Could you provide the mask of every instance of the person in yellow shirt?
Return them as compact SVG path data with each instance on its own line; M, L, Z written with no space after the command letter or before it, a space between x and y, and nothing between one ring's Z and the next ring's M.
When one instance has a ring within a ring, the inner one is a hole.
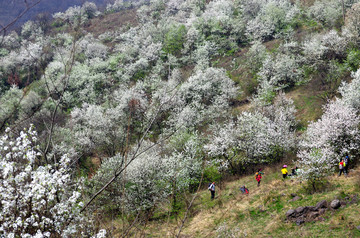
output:
M283 167L281 171L283 176L283 180L284 179L287 177L288 173L287 168L286 170L287 165L283 165Z

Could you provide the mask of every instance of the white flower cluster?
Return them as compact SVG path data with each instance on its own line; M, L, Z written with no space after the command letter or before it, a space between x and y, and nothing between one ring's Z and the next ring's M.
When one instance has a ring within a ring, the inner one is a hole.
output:
M344 4L345 10L350 7L354 4L358 2L358 0L345 0L341 1L333 0L318 0L308 9L307 13L309 17L316 20L320 23L326 26L330 27L334 26L338 23L342 16L342 3Z
M278 159L276 153L289 150L295 146L295 138L294 129L296 122L294 115L296 111L292 101L286 98L284 94L280 94L275 100L274 105L266 106L255 112L243 112L237 119L235 123L231 121L217 129L214 130L215 132L209 143L203 147L211 157L222 157L226 160L231 159L236 155L241 155L242 157L236 159L246 162L254 163L267 162Z
M230 100L235 98L239 92L239 88L235 86L233 81L227 77L224 70L215 68L208 68L204 70L199 70L180 86L179 92L176 98L169 121L171 125L187 127L193 127L202 123L200 122L210 122L217 118L224 116L229 107Z
M353 79L350 83L343 82L343 83L339 89L340 94L341 92L342 97L342 101L347 105L355 109L358 114L360 110L360 70L358 70L352 75Z
M37 140L37 134L31 127L29 130L20 132L20 136L14 139L9 135L9 129L0 139L0 229L0 233L8 237L49 237L54 234L64 237L72 236L80 232L78 225L84 217L80 213L83 204L80 200L80 192L72 189L80 186L70 176L66 168L70 162L66 155L62 157L58 164L54 165L47 164L43 165L40 161L40 157L34 145Z
M360 137L358 127L360 120L355 111L352 107L345 105L339 98L337 101L329 103L325 108L325 111L322 117L317 121L310 124L305 134L303 139L300 143L300 151L298 152L299 162L299 166L304 170L303 177L306 179L312 179L325 176L332 172L336 167L335 165L347 154L356 154L360 146Z
M246 32L250 39L257 40L263 40L275 37L275 35L281 32L287 24L288 25L292 21L294 17L300 13L300 11L296 5L291 4L291 2L287 0L248 0L242 2L242 9L245 14L245 18L249 19L247 25Z
M75 25L80 23L82 24L86 22L90 19L96 16L100 15L100 13L97 9L97 6L92 2L86 2L80 7L81 6L76 6L68 8L65 12L60 12L53 14L53 19L58 19L62 21L68 22Z
M114 207L123 208L129 213L141 210L146 210L151 208L162 202L166 202L171 198L169 195L188 189L190 184L199 176L201 167L201 160L199 160L199 148L197 138L193 137L186 141L181 151L174 151L168 155L162 155L163 151L161 147L146 140L139 149L139 154L123 172L120 176L100 197L96 203L105 204L111 203ZM90 182L92 183L89 189L95 191L110 179L118 169L122 169L132 156L135 151L133 150L127 155L127 159L123 156L119 154L111 158L106 159Z

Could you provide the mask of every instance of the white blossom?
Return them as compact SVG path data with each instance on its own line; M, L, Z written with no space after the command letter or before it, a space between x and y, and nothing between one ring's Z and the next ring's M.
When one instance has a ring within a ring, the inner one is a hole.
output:
M360 140L359 135L358 125L360 121L354 109L343 104L342 100L338 100L330 103L325 107L324 115L317 121L310 124L305 134L303 139L300 143L300 150L298 154L300 167L304 167L304 178L309 179L325 176L332 172L337 167L335 166L345 154L349 154L356 153L359 148L359 144Z

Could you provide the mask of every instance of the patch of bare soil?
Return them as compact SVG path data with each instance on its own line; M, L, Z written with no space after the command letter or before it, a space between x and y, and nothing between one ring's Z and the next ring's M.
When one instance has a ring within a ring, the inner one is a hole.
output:
M90 24L84 29L88 32L91 32L93 35L98 36L108 31L114 31L118 30L122 27L128 25L132 27L137 26L138 22L136 14L136 9L129 9L131 10L126 10L110 14L105 15L91 20Z

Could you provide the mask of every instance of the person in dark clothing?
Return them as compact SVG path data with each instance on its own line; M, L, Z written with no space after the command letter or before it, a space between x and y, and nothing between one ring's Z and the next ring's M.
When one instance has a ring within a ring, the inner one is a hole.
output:
M211 199L212 201L215 197L215 182L214 182L210 184L208 188L209 191L210 189L211 195Z
M344 174L347 175L348 173L349 163L350 159L348 155L346 155L344 161L345 164L344 169Z
M292 168L291 173L289 176L296 176L297 175L297 171L298 167L296 167L296 166Z
M245 187L245 185L242 187L240 187L240 190L242 193L249 194L249 192L248 188Z

